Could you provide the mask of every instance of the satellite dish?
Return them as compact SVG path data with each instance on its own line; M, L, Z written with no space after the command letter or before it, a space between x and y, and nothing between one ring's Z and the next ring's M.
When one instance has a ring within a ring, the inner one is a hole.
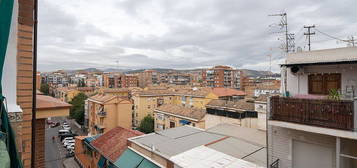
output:
M291 66L291 72L296 73L301 69L297 66L293 66L292 68Z

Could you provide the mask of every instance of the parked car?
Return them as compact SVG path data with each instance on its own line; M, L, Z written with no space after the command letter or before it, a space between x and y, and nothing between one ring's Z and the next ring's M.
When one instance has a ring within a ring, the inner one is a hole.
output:
M76 141L73 139L69 139L67 140L63 140L63 141L64 146L67 142L67 144L70 143L74 143Z
M47 124L49 125L54 123L55 122L51 120L47 120Z
M65 157L68 158L75 156L74 155L74 153L72 149L69 150L71 151L67 153Z
M57 127L61 124L58 122L52 122L54 123L50 124L50 127L53 128Z
M70 132L70 133L63 134L59 136L61 141L63 141L64 138L70 137L74 137L75 135Z
M65 130L71 130L71 127L64 125L61 127Z
M66 146L68 147L66 147L68 151L73 150L74 150L75 144L74 143L72 144Z
M63 145L64 147L68 147L67 146L75 143L75 140L68 140L64 142Z
M73 140L75 138L73 137L66 137L62 140L62 144L63 143L67 140Z
M58 131L58 136L60 136L65 134L69 134L72 132L69 130L62 129Z

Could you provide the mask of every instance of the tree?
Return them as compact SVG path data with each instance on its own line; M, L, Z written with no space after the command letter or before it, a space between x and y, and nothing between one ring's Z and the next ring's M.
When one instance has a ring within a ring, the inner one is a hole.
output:
M138 130L142 132L148 134L146 133L150 133L154 132L154 119L151 115L147 115L142 121L141 119L140 126L139 125Z
M82 125L84 121L84 104L86 99L89 98L83 93L81 92L75 96L72 100L72 101L68 103L72 104L72 106L70 110L70 118L72 118L76 120L76 122Z
M46 95L49 95L49 85L47 83L43 83L42 85L41 83L40 90L41 92Z

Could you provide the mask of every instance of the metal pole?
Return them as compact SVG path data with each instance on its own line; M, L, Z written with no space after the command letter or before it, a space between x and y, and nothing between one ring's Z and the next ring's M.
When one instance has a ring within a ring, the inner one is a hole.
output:
M33 41L33 79L32 98L32 133L31 152L31 167L34 168L35 168L36 154L36 148L35 144L36 140L36 88L37 68L37 36L38 10L38 0L34 0L34 14Z

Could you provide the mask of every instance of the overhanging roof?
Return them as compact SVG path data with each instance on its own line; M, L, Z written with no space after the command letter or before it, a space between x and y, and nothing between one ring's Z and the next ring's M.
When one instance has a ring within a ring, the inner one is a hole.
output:
M286 60L286 63L281 66L305 65L314 65L335 64L342 64L357 63L357 47L346 47L344 48L339 48L329 49L319 50L300 52L293 53L289 53Z

